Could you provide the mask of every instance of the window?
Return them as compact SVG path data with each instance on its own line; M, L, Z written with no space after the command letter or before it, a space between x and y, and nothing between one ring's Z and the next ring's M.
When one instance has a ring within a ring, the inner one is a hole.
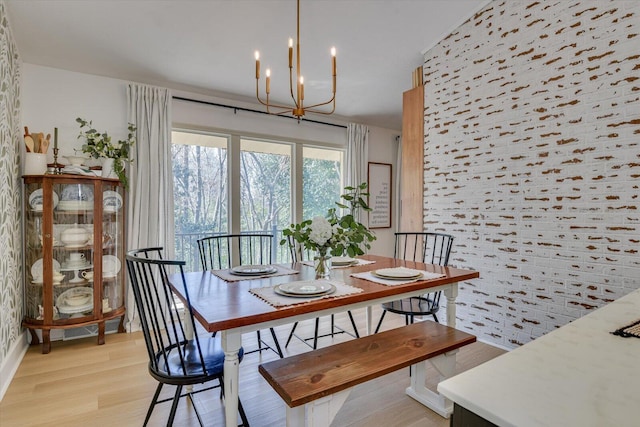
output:
M344 151L311 147L303 147L303 218L308 219L318 215L322 216L326 215L328 207L335 207L335 202L339 200L343 187L343 177Z
M290 144L275 143L248 139L241 139L241 162L240 166L241 188L240 225L241 231L262 232L270 232L280 229L289 225L291 220L291 156L292 148Z
M273 234L272 257L274 262L289 262L289 249L279 245L283 229L293 223L319 215L325 215L328 208L334 207L343 189L344 150L297 144L290 142L181 130L173 130L172 141L175 211L175 236L176 258L187 261L187 271L196 271L201 268L196 240L208 235L247 232L263 232ZM296 168L294 150L301 150L302 165ZM291 194L301 194L300 207L294 206ZM295 212L302 212L302 218L296 218Z
M199 255L196 241L203 236L219 233L227 233L228 215L227 196L228 192L227 179L227 151L228 137L216 135L177 131L172 131L172 150L174 185L174 202L175 240L176 254L192 268L199 265Z

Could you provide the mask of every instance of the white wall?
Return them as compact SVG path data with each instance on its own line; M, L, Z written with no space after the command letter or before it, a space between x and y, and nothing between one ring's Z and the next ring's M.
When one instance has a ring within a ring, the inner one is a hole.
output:
M79 126L74 119L78 117L92 121L95 128L99 131L107 131L115 140L126 138L127 131L126 90L126 81L72 72L25 63L23 69L22 106L23 125L29 127L30 132L51 133L53 142L54 128L58 126L59 156L74 154L74 149L80 149L82 142L77 137L79 133ZM48 161L53 162L53 146L48 152Z
M398 150L398 143L397 138L400 134L399 132L381 128L369 127L369 162L392 163L392 192L396 191L396 181L397 167L396 162ZM393 256L394 237L394 233L397 228L398 220L396 213L396 209L399 202L397 198L397 193L392 194L392 204L391 208L392 216L392 226L388 229L374 229L377 240L372 243L371 253L380 255Z

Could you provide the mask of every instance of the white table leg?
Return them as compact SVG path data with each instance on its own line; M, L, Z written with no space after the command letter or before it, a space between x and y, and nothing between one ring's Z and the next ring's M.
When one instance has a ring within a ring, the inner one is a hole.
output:
M366 309L366 334L370 336L373 332L372 325L372 318L373 320L372 313L372 306L367 306Z
M458 283L454 283L443 291L447 300L447 326L455 328L456 324L456 308L455 301L458 295Z
M426 361L411 366L411 385L405 390L408 395L429 408L443 417L448 418L453 410L453 405L451 401L447 399L438 392L427 388L426 385ZM438 382L451 377L455 373L456 354L459 350L455 350L432 358L428 362L432 364L438 373ZM458 294L458 283L453 283L443 291L447 299L447 326L455 328L456 322L456 308L455 301Z
M238 407L239 385L239 363L238 352L241 346L241 334L228 329L227 331L221 331L221 337L222 347L225 353L224 370L225 415L226 423L226 427L236 427L238 424Z

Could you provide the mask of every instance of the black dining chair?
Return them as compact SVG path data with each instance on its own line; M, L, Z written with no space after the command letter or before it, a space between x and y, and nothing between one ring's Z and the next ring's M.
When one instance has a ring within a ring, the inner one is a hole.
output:
M188 289L184 286L186 301L183 307L175 301L167 276L175 272L185 286L183 261L163 260L161 247L133 250L127 253L126 263L149 359L148 370L152 377L159 382L146 415L144 425L147 425L154 409L157 404L172 401L167 427L172 425L180 398L187 396L192 404L200 425L204 425L192 395L215 388L220 388L223 394L223 368L225 355L222 349L220 339L209 335L201 337L197 334ZM177 386L173 397L159 400L159 396L165 384ZM190 389L183 394L184 386L192 386L211 382L215 380L216 384L194 391ZM238 405L240 417L244 426L249 426L242 404L239 400ZM193 330L193 338L186 338L185 330ZM243 357L242 347L238 354L240 362Z
M201 263L204 270L217 269L227 269L237 265L262 265L271 263L273 234L247 233L245 234L230 234L210 236L197 240ZM258 348L245 353L248 354L272 349L282 359L284 356L274 329L269 328L275 348L264 341L260 331L257 331Z
M295 331L298 325L298 321L294 323L287 340L285 346L286 349L294 336L314 349L317 349L318 338L333 336L339 334L346 333L355 338L359 338L359 334L351 311L347 311L348 315L354 331L354 335L335 325L335 317L332 313L330 316L330 332L323 334L319 334L320 319L319 317L315 318L314 336L305 338L297 335L296 336ZM313 259L309 251L305 251L299 243L294 240L291 236L287 236L287 242L289 249L292 262L296 262L309 261ZM311 346L308 341L314 341Z
M448 234L431 232L397 232L395 236L394 258L398 258L411 261L444 266L448 265L454 237ZM383 311L374 333L378 333L387 312L404 315L406 324L414 323L414 316L433 316L434 321L439 322L436 314L439 310L442 291L438 291L425 294L421 296L401 299L382 304Z

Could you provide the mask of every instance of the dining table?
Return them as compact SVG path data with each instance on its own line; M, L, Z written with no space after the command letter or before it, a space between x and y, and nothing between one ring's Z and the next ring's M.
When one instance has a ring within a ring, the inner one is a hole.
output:
M480 277L478 271L422 263L374 255L363 255L357 265L331 269L331 281L353 291L347 294L341 293L310 298L292 298L289 305L274 305L261 297L263 293L281 285L301 281L312 281L315 277L315 268L304 263L296 263L273 266L282 268L288 274L268 275L255 277L242 277L234 281L224 280L217 271L201 271L170 275L169 280L176 295L185 303L190 303L195 319L209 332L218 332L221 336L221 342L225 355L223 378L225 401L225 416L226 426L237 426L239 385L239 352L242 334L365 307L367 335L372 332L372 307L378 304L441 290L446 298L446 325L456 327L456 299L458 292L458 283ZM366 279L366 275L377 270L401 267L427 272L424 277L391 285ZM428 406L428 399L421 401L419 396L410 395Z

